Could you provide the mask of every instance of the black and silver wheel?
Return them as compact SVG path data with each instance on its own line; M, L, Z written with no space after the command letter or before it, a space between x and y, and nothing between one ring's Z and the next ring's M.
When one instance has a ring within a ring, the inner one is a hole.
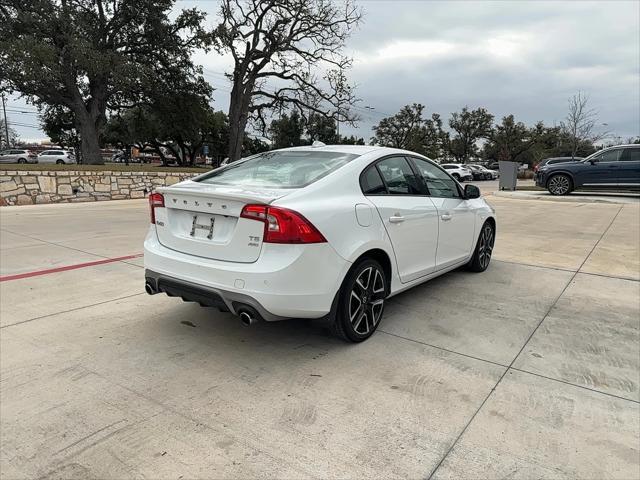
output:
M19 160L18 158L18 163L21 164L25 164L27 163L26 159L22 158L20 158Z
M550 178L547 184L547 188L549 192L553 195L565 195L571 192L572 188L572 183L571 179L568 175L562 174L556 174Z
M493 226L490 222L485 222L480 233L475 252L468 265L469 269L475 272L482 272L486 270L490 262L495 241L495 230Z
M365 259L352 268L342 284L337 313L332 329L335 334L348 341L355 342L360 342L370 337L375 331L379 324L383 314L385 297L387 296L387 282L383 268L377 261L370 259Z
M65 163L64 160L60 159L59 158L56 162L56 164L63 164Z

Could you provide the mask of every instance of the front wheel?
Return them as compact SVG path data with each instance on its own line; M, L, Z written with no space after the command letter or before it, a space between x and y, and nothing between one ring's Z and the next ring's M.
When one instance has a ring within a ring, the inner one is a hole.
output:
M19 160L18 158L18 163L21 164L25 164L27 163L26 159L22 158L20 158Z
M482 228L473 256L469 262L468 267L472 272L483 272L488 268L491 258L495 240L495 230L493 226L490 222L485 222Z
M377 261L370 259L365 259L354 266L347 275L340 290L337 313L332 328L333 334L351 342L362 342L371 336L377 328L383 315L385 299L387 295L387 280L383 269Z
M65 163L62 159L58 159L56 162L56 164L63 164Z
M572 188L572 183L571 179L568 175L562 174L557 174L550 178L547 184L547 188L549 192L553 195L566 195L571 192Z

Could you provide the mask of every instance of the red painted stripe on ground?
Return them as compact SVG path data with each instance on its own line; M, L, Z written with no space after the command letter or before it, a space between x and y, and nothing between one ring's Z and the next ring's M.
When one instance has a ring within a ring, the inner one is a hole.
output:
M144 254L134 254L125 256L109 258L95 261L47 269L11 275L0 276L0 282L14 280L55 273L78 269L115 262L127 260L141 257Z

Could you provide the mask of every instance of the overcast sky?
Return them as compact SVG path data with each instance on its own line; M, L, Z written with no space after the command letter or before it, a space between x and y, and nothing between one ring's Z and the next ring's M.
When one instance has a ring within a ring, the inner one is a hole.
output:
M357 128L343 128L341 132L371 138L371 126L383 117L398 111L403 105L418 102L426 105L428 115L435 111L447 117L467 104L470 108L485 107L498 118L511 113L519 120L529 124L541 120L550 125L560 122L566 114L568 97L580 90L590 97L591 107L599 111L599 123L609 124L601 127L624 139L640 135L640 2L636 0L622 1L482 1L370 0L359 2L366 12L362 24L348 41L348 53L354 57L354 66L349 76L358 86L362 119ZM229 87L222 73L230 68L229 58L211 52L195 55L196 61L204 66L206 78L214 85L214 108L227 111ZM215 1L179 1L178 8L196 5L210 14L209 23L214 25L219 3ZM35 115L9 114L11 121L29 124L37 123ZM15 127L23 138L36 138L44 136L40 131L25 127ZM12 107L18 107L22 102L12 101ZM373 106L375 111L365 110L363 106Z

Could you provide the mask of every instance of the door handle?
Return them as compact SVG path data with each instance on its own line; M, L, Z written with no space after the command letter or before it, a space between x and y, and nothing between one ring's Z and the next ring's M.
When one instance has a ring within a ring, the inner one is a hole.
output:
M389 221L392 223L399 223L404 221L405 219L404 217L398 214L395 214L389 218Z
M444 221L450 221L452 217L451 214L447 213L445 213L441 215L441 219Z

